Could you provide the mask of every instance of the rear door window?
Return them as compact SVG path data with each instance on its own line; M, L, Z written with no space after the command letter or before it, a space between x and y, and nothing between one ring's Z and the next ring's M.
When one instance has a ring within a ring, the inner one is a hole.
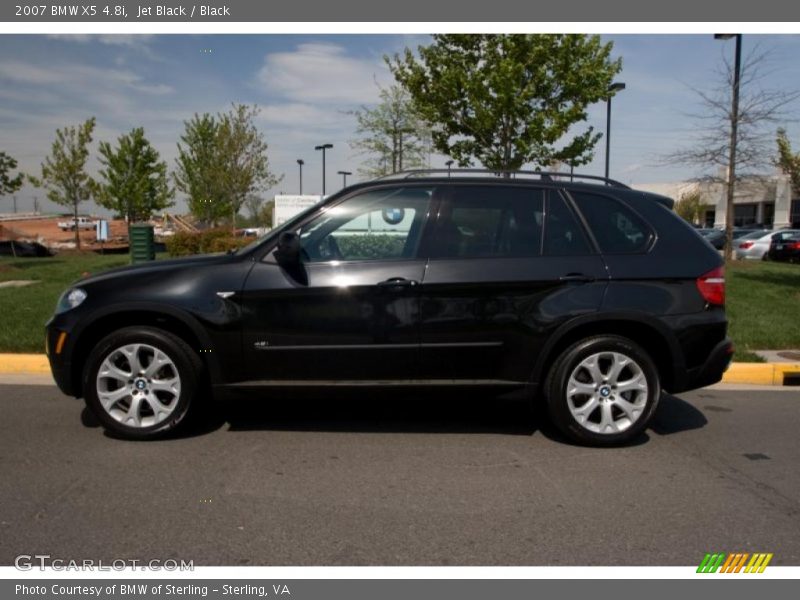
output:
M544 219L544 192L540 189L523 186L452 186L450 197L440 215L433 242L432 258L476 258L531 257L541 255L542 231Z

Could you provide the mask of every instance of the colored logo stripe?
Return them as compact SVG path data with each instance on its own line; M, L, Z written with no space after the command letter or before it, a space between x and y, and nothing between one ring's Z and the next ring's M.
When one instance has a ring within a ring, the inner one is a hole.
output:
M706 553L696 572L703 573L739 573L744 568L744 573L763 573L773 557L773 553L733 553L729 554L723 553Z

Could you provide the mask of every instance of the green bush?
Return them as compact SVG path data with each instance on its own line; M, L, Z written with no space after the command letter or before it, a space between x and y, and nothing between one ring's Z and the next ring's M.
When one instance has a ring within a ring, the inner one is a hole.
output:
M382 234L364 234L360 235L337 236L336 241L342 256L348 260L391 258L401 258L405 241L405 237Z
M178 232L165 241L167 252L172 256L183 256L206 253L225 252L241 247L247 244L249 240L232 236L229 229L217 228L195 233L187 232Z
M167 252L172 256L183 256L196 254L200 253L200 233L176 232L174 235L165 239L165 244Z

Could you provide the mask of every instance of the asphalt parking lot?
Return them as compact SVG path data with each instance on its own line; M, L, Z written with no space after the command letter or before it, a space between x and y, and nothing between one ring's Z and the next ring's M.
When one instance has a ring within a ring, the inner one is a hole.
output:
M570 446L517 401L465 398L363 397L359 399L271 401L254 399L231 404L220 418L176 439L141 444L108 438L77 401L63 396L52 386L0 385L3 426L0 438L0 564L10 565L18 554L45 554L64 559L182 559L209 565L697 565L707 551L774 552L774 565L800 565L800 398L797 390L743 391L708 389L662 400L654 425L635 446L602 450Z

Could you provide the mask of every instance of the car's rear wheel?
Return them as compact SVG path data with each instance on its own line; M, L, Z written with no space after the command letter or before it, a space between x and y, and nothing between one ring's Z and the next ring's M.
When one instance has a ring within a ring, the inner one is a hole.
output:
M99 342L89 356L84 376L85 397L87 405L106 429L119 436L131 439L148 439L162 436L184 422L196 399L203 362L181 338L164 331L147 327L128 327L112 333Z
M658 370L647 352L631 340L619 336L605 335L586 339L574 344L562 352L551 368L545 384L545 392L550 416L555 425L573 441L587 445L606 446L623 444L638 436L646 428L656 409L661 393Z

